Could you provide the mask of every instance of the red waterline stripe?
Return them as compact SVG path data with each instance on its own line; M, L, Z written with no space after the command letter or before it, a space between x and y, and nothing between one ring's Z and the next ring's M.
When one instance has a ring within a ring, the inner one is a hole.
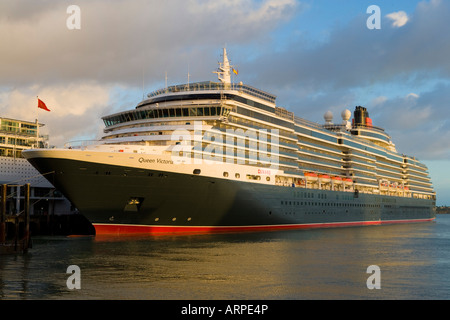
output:
M408 223L433 221L436 218L431 218L427 219L397 220L375 221L345 222L327 223L298 224L282 225L247 226L197 226L193 227L185 226L157 226L135 225L113 224L93 224L97 235L116 235L139 234L151 234L186 233L190 234L207 233L234 232L257 231L270 231L279 230L300 229L323 228L355 226L379 225L384 224Z

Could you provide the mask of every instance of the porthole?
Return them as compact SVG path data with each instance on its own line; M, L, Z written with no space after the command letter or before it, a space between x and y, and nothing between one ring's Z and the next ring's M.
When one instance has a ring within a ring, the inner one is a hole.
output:
M159 222L159 218L155 218L156 223L158 220Z
M173 220L171 221L176 221L176 217L175 217L171 219Z

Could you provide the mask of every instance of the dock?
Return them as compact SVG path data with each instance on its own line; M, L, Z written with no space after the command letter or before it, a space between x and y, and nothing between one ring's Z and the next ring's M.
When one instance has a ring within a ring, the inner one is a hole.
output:
M25 188L24 210L15 215L7 215L6 211L7 189L8 185L2 184L0 190L1 199L0 212L0 254L19 253L26 253L31 246L30 229L29 230L30 222L30 183L23 185Z
M0 255L4 254L27 253L32 247L32 236L50 235L51 236L88 235L95 235L95 230L91 223L82 215L76 213L59 215L49 214L34 214L30 215L30 183L24 185L25 194L24 197L24 209L16 214L7 214L7 209L6 202L8 198L7 188L12 186L4 184L0 185Z

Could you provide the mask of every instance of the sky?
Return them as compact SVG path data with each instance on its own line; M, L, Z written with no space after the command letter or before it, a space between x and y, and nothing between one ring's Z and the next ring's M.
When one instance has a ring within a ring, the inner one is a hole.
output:
M391 136L398 152L417 157L427 165L436 190L438 205L450 205L450 34L449 29L450 1L438 0L417 1L393 0L316 0L157 0L83 0L6 1L0 1L0 116L33 121L37 119L46 126L40 131L49 135L51 145L61 147L67 141L100 138L104 127L101 116L134 108L147 93L164 87L166 76L168 85L184 83L198 81L217 81L215 72L223 47L227 47L228 57L240 74L233 79L277 95L277 104L308 120L323 123L323 114L329 110L333 112L335 122L339 121L341 112L359 105L367 108L375 126L383 127ZM37 110L37 97L44 101L51 111ZM379 7L379 13L367 9L373 5ZM71 5L76 5L80 11L73 11Z

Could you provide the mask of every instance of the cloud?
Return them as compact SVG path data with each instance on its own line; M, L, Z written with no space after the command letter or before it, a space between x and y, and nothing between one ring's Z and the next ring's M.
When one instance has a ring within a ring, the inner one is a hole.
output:
M382 104L388 100L389 99L385 96L379 96L375 98L374 98L371 103L371 105L375 106L381 104Z
M71 137L80 137L97 136L98 132L98 127L101 123L100 118L109 106L111 86L101 86L95 83L86 83L73 83L66 85L58 85L41 87L36 85L5 91L0 95L0 113L4 116L16 119L32 121L38 119L40 123L44 123L45 125L40 133L50 134L50 144L54 145L61 146ZM46 103L47 107L52 111L49 112L37 108L37 96Z
M103 87L95 83L91 84L84 82L83 83L77 84L72 83L69 85L64 87L58 86L47 87L40 90L39 96L44 99L47 105L51 109L55 116L64 115L74 115L78 116L96 107L104 105L108 102L110 87Z
M399 152L413 155L423 160L436 159L450 159L450 111L447 105L450 98L450 83L440 83L427 92L422 93L420 96L413 93L400 97L388 99L376 106L371 113L375 125L385 128L387 133L390 134Z
M400 151L426 159L450 157L450 143L446 141L450 135L450 116L447 105L450 98L446 92L450 78L450 36L441 30L446 30L450 13L450 3L445 1L419 2L403 27L387 28L382 27L393 19L384 18L381 30L369 30L366 26L367 16L362 14L354 17L344 25L335 26L330 32L327 41L322 41L316 45L308 45L308 40L299 36L291 39L285 50L272 51L249 62L245 67L241 67L242 74L252 74L251 81L255 87L268 88L278 96L278 101L296 114L307 119L322 122L322 114L331 108L341 108L346 107L352 110L357 105L371 106L369 111L377 126L386 127Z
M392 26L397 27L401 27L405 25L408 22L409 18L405 11L399 11L398 12L394 12L386 15L386 17L393 21L392 24Z
M324 41L314 46L308 44L308 40L298 35L292 38L289 45L282 51L272 51L252 61L245 67L248 71L244 73L255 75L251 79L256 84L274 88L281 88L285 86L309 87L313 90L332 90L340 88L371 86L385 82L395 82L400 83L425 81L439 77L450 77L450 45L449 36L440 30L446 30L450 13L450 2L431 3L421 2L417 7L408 23L401 28L382 28L378 30L371 30L366 27L367 16L361 15L356 16L345 25L334 27L329 34L328 41Z
M39 1L16 0L0 2L0 38L2 42L0 50L0 109L2 116L27 120L36 118L36 96L40 97L52 111L48 113L39 112L39 121L45 122L52 144L60 145L69 139L99 135L102 125L100 117L123 108L133 108L141 97L142 83L149 89L162 84L167 71L170 85L184 79L190 64L191 81L209 79L224 44L241 44L245 46L263 39L279 24L291 17L297 6L294 0L221 0L213 1L191 0L149 1L145 0L125 1L81 0L76 3L81 8L81 30L69 30L65 24L70 15L66 12L69 2L45 0Z
M20 85L33 83L48 84L64 81L95 80L102 82L136 84L141 82L142 69L146 69L146 74L149 79L160 78L167 70L169 74L180 74L178 69L181 65L203 60L199 50L191 49L202 45L204 54L211 54L203 49L205 45L219 49L226 43L243 43L260 39L277 25L281 21L289 18L296 4L293 0L276 0L256 1L252 0L232 1L171 0L170 2L137 0L131 2L123 0L112 1L77 1L81 11L81 30L69 30L66 26L66 20L70 15L65 12L69 3L44 1L30 5L36 12L29 9L29 1L16 1L12 4L2 2L0 9L3 18L0 18L0 37L2 41L2 49L0 53L0 67L2 71L0 85ZM19 10L19 2L25 11Z
M45 123L54 145L83 136L96 136L102 132L101 116L134 107L141 97L142 81L146 88L156 89L164 85L164 76L167 71L169 84L184 82L189 68L190 82L212 79L211 72L217 65L222 46L226 45L232 62L239 65L239 80L277 95L279 103L304 118L322 123L324 111L331 110L337 119L343 109L353 110L355 105L369 105L369 111L376 124L389 130L399 150L423 157L450 158L448 142L450 129L449 112L445 109L450 98L445 90L450 91L447 85L429 87L429 81L450 79L450 40L446 30L450 13L450 3L443 1L421 1L409 16L398 11L383 17L381 30L369 30L366 26L367 15L363 12L326 30L327 37L315 43L307 35L309 30L284 28L283 38L273 32L285 24L291 28L290 18L302 19L304 4L293 0L215 0L125 1L81 0L76 2L81 10L81 30L68 30L66 24L68 2L16 0L0 2L0 36L2 43L0 50L0 110L3 116L35 119L35 96L42 98L53 112L40 114L39 120ZM432 144L439 142L444 148ZM394 28L384 28L393 23ZM402 92L394 93L400 87Z
M133 108L146 91L161 88L167 71L169 85L186 82L189 69L190 81L214 80L211 71L216 68L223 45L227 46L229 58L239 69L238 80L278 95L278 103L301 117L321 123L325 112L330 109L335 115L334 122L339 122L341 111L359 105L367 106L375 126L383 127L391 136L399 152L415 156L422 160L435 159L450 159L450 85L450 36L447 32L450 2L436 0L418 1L414 11L395 3L388 5L398 10L382 17L381 30L369 30L366 26L367 15L363 6L355 15L354 4L337 5L331 0L325 3L295 0L132 0L76 0L81 12L81 30L67 30L67 7L73 2L48 0L0 1L0 116L33 121L37 115L36 95L44 100L52 112L39 111L38 120L46 125L41 132L50 134L50 144L60 146L68 140L99 138L103 128L101 116Z
M406 98L410 98L415 99L419 98L419 95L415 93L409 93L406 97Z

